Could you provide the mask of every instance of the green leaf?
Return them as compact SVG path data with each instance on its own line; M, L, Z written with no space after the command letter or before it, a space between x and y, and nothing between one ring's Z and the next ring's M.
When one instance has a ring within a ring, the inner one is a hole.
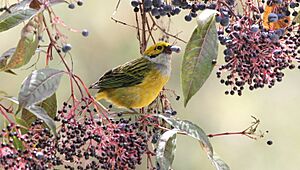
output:
M21 125L21 131L23 135L25 133L29 130L25 129L30 127L29 126L27 122L21 118L17 117L15 117L15 120L18 125Z
M28 22L22 30L21 37L16 48L9 49L8 51L3 54L1 58L3 58L0 63L0 70L5 71L9 71L9 70L18 68L28 63L32 57L34 55L39 43L38 37L39 31L40 22L39 15Z
M54 94L58 87L63 73L65 73L63 71L49 68L47 68L43 69L37 70L31 73L24 81L21 87L18 98L19 104L22 107L28 107L32 105L40 102L44 100Z
M7 11L6 11L0 15L0 32L2 32L10 29L29 19L30 19L45 9L45 5L42 5L39 0L22 0L21 2L14 4L9 7ZM60 3L64 3L66 1L62 0L50 0L48 1L47 2L47 7Z
M31 18L39 12L39 10L31 7L30 6L33 0L24 0L20 2L12 5L11 5L8 10L10 11L6 11L0 15L0 32L2 32L14 27L23 22Z
M216 170L230 170L230 168L223 160L222 161L220 157L215 154L214 153L213 157L210 158L212 162L213 165L215 166Z
M34 105L24 108L26 109L36 116L38 118L44 121L48 127L52 130L55 135L56 135L56 126L54 121L46 112L42 107Z
M215 11L211 10L204 10L199 16L198 21L198 25L195 29L189 41L186 46L182 64L181 67L181 81L184 98L184 106L186 107L187 103L196 92L200 89L211 73L214 66L212 63L213 60L216 60L218 52L217 31L215 21L215 16L214 18Z
M14 145L16 149L20 149L23 150L24 148L24 147L21 140L20 140L15 136L13 136L13 145Z
M179 131L173 130L168 130L170 131L166 131L160 138L158 142L158 145L156 150L156 154L157 166L159 166L159 168L157 169L164 170L168 170L170 169L174 159L175 149L176 151L176 133Z
M47 113L51 118L54 118L56 116L57 110L57 100L55 92L54 94L42 102L39 106L41 106Z
M56 116L57 106L56 94L54 93L53 95L45 100L38 104L36 105L42 107L49 116L49 117L54 118ZM27 122L29 125L36 120L36 116L32 113L26 109L23 109L21 119Z
M27 122L29 126L30 124L31 126L31 123L35 121L37 118L35 115L28 110L24 108L23 107L21 114L21 119Z

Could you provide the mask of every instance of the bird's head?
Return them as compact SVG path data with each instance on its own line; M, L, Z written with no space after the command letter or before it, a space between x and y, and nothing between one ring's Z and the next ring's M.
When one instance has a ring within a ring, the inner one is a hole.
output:
M156 63L159 64L166 64L170 62L171 58L172 51L173 52L179 53L180 51L180 47L172 45L166 42L159 42L151 46L147 49L146 49L144 53L144 57L151 61Z

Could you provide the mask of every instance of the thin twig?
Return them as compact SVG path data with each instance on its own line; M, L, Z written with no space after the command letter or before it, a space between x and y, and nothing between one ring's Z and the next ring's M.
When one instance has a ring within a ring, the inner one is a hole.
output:
M136 22L137 26L137 38L139 42L140 46L140 53L143 54L143 51L141 47L141 37L140 33L139 22L137 13L135 13Z
M238 18L235 13L234 13L230 7L226 2L222 1L220 1L220 3L227 7L227 8L233 16L237 19L238 19Z
M149 14L150 17L153 23L155 23L156 27L159 29L165 34L178 40L184 43L188 43L186 41L180 38L169 33L164 30L166 29L164 29L157 24L156 23L153 17Z
M142 4L140 4L140 12L141 16L142 32L141 36L142 41L141 48L142 51L145 51L147 46L146 31L146 14L144 4L144 0L142 0Z
M211 138L212 137L222 136L235 135L243 135L248 137L252 139L257 139L253 136L250 135L254 135L257 129L260 122L260 120L252 116L251 116L255 121L248 127L244 130L243 131L235 132L228 132L213 134L208 134L207 136Z
M74 75L71 71L71 70L61 54L60 52L59 54L60 49L57 49L59 48L55 45L56 43L56 42L53 38L47 25L45 17L43 15L43 22L47 33L50 40L50 45L52 45L58 53L58 54L66 68L70 76L71 91L73 99L76 100L74 92L73 84L73 80L74 80L82 97L84 96L81 88L78 83L74 77Z
M115 20L115 23L121 24L126 26L131 27L135 29L139 29L137 26L131 25L124 22L116 19L112 17L111 18L114 22Z
M149 31L149 37L147 38L147 42L150 36L154 44L156 43L154 38L152 34L152 30L154 27L154 23L150 29L150 27L149 23L147 17L146 20L147 27Z

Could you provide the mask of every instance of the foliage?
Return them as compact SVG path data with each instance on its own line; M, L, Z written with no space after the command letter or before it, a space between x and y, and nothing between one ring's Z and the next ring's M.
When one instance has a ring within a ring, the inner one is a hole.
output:
M217 38L217 31L215 21L215 11L211 10L205 10L200 14L199 19L198 25L195 29L188 43L187 43L183 60L181 74L182 85L184 98L184 105L186 106L191 97L199 90L209 76L214 66L214 62L216 62L218 49Z
M4 119L5 128L1 131L0 162L0 167L4 169L54 169L61 166L71 169L136 169L138 165L142 163L143 156L146 156L148 169L155 169L168 170L172 168L176 150L176 139L182 135L189 136L197 140L213 165L218 170L226 170L231 169L215 152L209 138L217 136L232 135L243 135L256 140L259 121L256 117L254 123L243 131L208 134L200 127L191 121L178 119L167 94L173 90L163 89L153 103L139 111L131 111L111 112L92 97L85 83L73 70L73 65L66 60L65 56L71 53L72 45L67 42L67 36L60 31L59 26L66 26L61 18L54 13L53 5L65 2L61 0L23 0L8 7L1 8L0 23L0 30L2 34L20 24L26 22L21 32L21 37L16 46L9 49L0 56L0 71L10 73L14 76L19 76L14 72L27 65L34 57L45 56L44 67L35 70L25 78L20 88L18 98L10 96L6 92L0 91L0 112ZM116 22L133 28L136 32L141 55L150 42L175 40L186 43L181 70L181 81L184 98L184 107L192 97L200 90L216 66L218 50L221 44L225 49L223 52L225 63L219 66L217 73L220 82L229 88L224 94L241 95L246 86L251 90L265 87L271 87L282 80L286 68L293 69L298 61L298 48L300 44L299 15L294 9L299 6L298 1L276 0L270 0L265 3L252 0L246 1L223 0L198 1L174 0L170 1L158 0L132 0L130 3L135 14L136 25L130 25L113 17L121 5L119 0L111 19ZM173 34L168 30L173 15L180 15L182 9L189 12L183 18L188 22L197 17L198 23L188 42ZM62 99L56 99L56 93L62 78L68 78L70 85L70 95ZM49 67L49 63L56 57L64 64L64 70ZM76 6L73 1L68 3L68 8L72 9ZM85 37L90 34L85 28L81 33ZM84 1L78 0L77 5L82 6ZM161 33L161 37L156 37L156 32ZM45 48L41 42L48 43ZM157 159L154 165L152 157ZM167 16L171 19L166 21Z

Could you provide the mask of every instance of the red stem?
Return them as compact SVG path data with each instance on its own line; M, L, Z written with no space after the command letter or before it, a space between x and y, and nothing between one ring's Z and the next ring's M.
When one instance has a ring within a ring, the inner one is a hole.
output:
M2 109L6 110L5 109L1 104L0 107L1 105L0 110L1 114L6 118L4 119L8 119L7 120L10 124L14 124L14 122L10 120L5 111L2 110Z
M250 134L245 131L240 131L242 132L228 132L213 134L208 134L207 136L211 138L214 137L220 136L235 135L246 135Z

